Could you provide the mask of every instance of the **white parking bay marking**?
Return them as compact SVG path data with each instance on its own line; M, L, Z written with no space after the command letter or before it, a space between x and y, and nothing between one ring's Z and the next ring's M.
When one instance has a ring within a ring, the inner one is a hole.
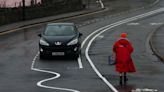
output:
M50 71L39 69L34 67L36 61L39 55L39 51L34 58L32 62L31 69L31 70L39 72L47 73L55 75L54 77L45 79L38 82L37 85L38 86L44 88L58 90L68 91L73 92L80 92L80 91L72 89L65 88L55 87L44 85L42 84L48 81L56 79L60 77L60 74L56 72Z
M112 24L108 25L97 30L90 34L84 41L84 43L82 43L82 47L83 47L86 41L94 34L98 32L100 32L96 35L90 40L85 52L85 55L91 66L96 73L108 86L109 87L115 92L118 92L118 90L110 83L109 82L106 78L101 75L101 74L97 69L93 63L90 57L89 56L88 52L90 47L92 43L96 38L97 37L106 31L112 28L126 23L139 19L147 17L151 15L159 13L164 12L164 8L161 8L153 11L149 11L151 12L145 13L140 15L125 19L121 21L116 22Z

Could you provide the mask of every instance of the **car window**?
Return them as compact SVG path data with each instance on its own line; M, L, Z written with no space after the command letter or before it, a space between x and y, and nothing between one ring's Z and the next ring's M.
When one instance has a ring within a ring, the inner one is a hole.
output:
M76 32L74 26L70 25L49 25L51 26L47 26L47 27L44 34L47 36L70 36L75 34Z

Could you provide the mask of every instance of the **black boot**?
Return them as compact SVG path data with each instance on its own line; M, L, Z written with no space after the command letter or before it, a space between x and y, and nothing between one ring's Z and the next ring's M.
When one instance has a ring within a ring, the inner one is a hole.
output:
M123 85L122 80L122 76L120 76L120 80L119 84L122 86Z
M126 86L128 79L126 75L126 73L124 73L124 83Z

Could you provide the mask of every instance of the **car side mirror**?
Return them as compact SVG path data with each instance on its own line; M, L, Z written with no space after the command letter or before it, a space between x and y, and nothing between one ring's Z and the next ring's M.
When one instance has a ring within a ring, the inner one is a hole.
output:
M41 37L41 34L38 34L39 37Z
M79 33L80 38L83 34L81 33Z

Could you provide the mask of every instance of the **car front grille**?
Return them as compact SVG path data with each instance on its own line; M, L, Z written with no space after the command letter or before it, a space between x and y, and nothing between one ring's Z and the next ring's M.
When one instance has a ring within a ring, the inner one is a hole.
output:
M52 51L57 52L64 52L70 50L74 50L75 46L51 46L47 47L43 47L44 50L49 51L51 51L54 52Z

